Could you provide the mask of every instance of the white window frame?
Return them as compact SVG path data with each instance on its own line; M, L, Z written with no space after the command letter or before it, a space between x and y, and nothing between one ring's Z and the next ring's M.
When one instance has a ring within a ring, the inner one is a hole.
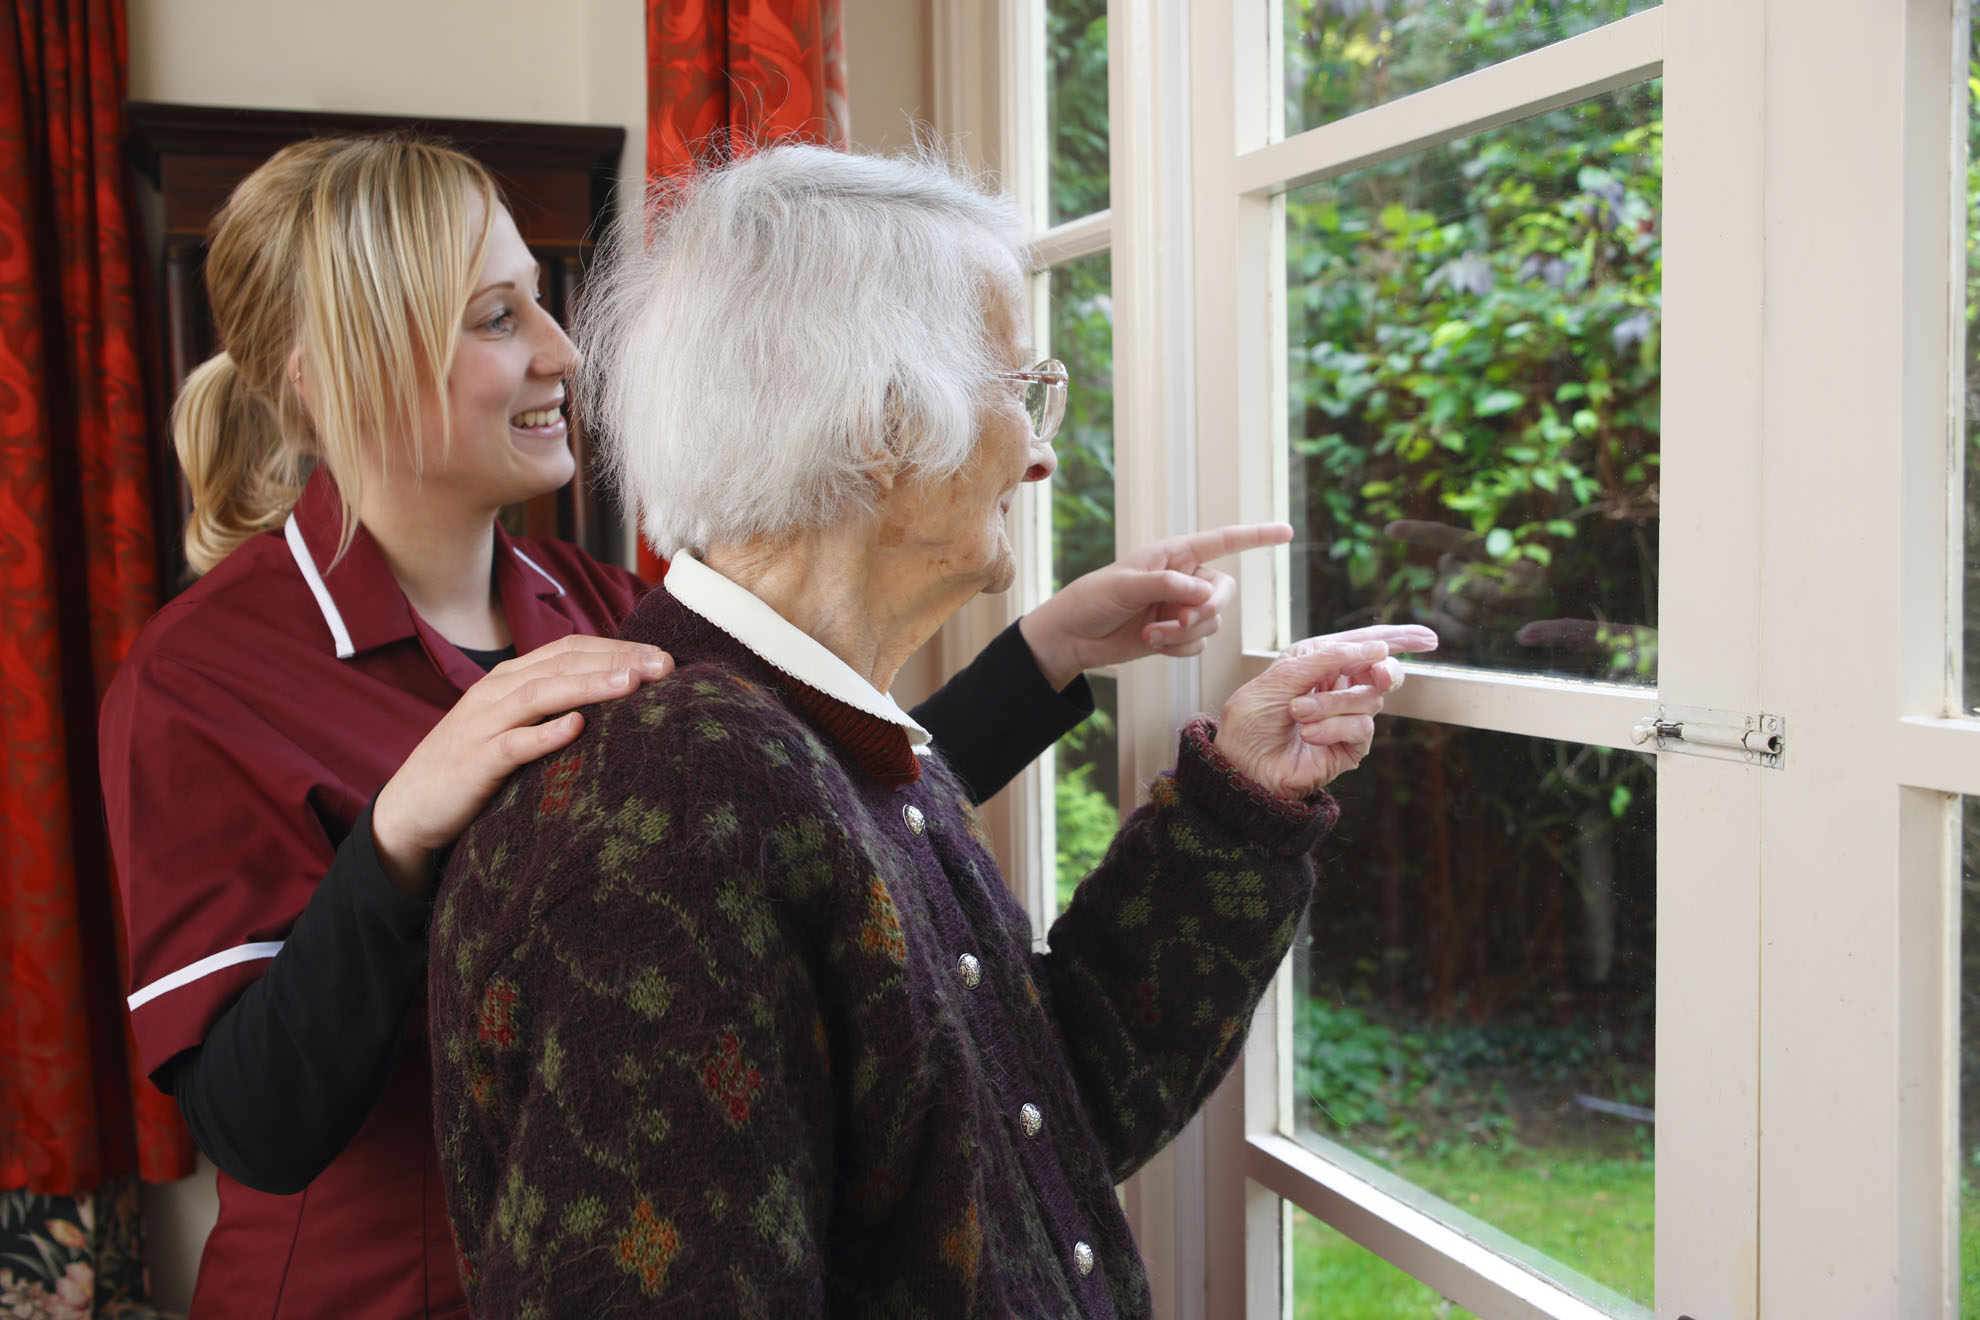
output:
M995 173L1023 204L1038 235L1032 245L1031 315L1034 344L1049 352L1049 276L1055 268L1113 250L1112 214L1106 209L1048 226L1049 160L1045 146L1046 104L1044 12L1041 2L996 4L940 4L934 13L933 34L938 88L933 126L974 167ZM1057 907L1055 812L1056 755L1049 750L981 810L1008 883L1031 914L1039 947ZM1050 482L1026 486L1011 513L1011 535L1020 552L1020 572L1013 589L996 598L980 598L944 627L936 640L941 672L954 673L1001 629L1051 593L1053 544ZM1107 666L1091 676L1118 679L1119 672ZM1117 521L1116 552L1127 542ZM1127 693L1119 693L1124 713Z
M1652 702L1786 716L1789 753L1780 771L1667 753L1659 756L1656 1317L1716 1319L1957 1315L1957 796L1980 791L1980 723L1961 715L1958 550L1963 494L1960 335L1966 0L1684 0L1282 142L1273 142L1269 0L1112 0L1110 15L1118 542L1124 546L1200 524L1273 517L1282 506L1283 357L1271 197L1286 188L1662 73L1666 127L1659 685L1654 693L1423 665L1390 706L1397 715L1617 747ZM1410 1203L1290 1140L1288 979L1263 1005L1241 1068L1197 1123L1129 1188L1129 1204L1163 1317L1284 1315L1285 1200L1295 1203L1485 1318L1613 1315L1427 1217ZM1137 664L1121 673L1123 796L1167 763L1177 720L1258 672L1282 623L1272 555L1247 556L1238 615L1197 665ZM989 163L1024 136L1013 13L1035 0L937 0L937 126L970 135ZM1003 861L1050 874L1035 828Z

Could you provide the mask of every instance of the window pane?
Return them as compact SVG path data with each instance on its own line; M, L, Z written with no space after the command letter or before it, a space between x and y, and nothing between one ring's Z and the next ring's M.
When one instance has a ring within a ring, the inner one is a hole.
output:
M1286 197L1290 518L1296 529L1289 588L1296 636L1381 620L1418 620L1439 629L1442 661L1649 684L1656 672L1661 250L1661 83L1647 83L1291 193Z
M1321 1221L1288 1203L1287 1208L1292 1218L1292 1320L1473 1320L1471 1313L1447 1302L1439 1294L1327 1226Z
M1966 132L1968 149L1965 182L1966 241L1965 372L1966 385L1963 412L1967 439L1965 448L1964 708L1980 714L1980 94L1969 94ZM1970 26L1968 41L1969 89L1980 87L1980 26Z
M1108 77L1106 0L1052 0L1046 6L1046 32L1049 67L1046 95L1049 171L1048 224L1056 225L1109 207Z
M1070 378L1066 413L1054 442L1060 466L1051 481L1054 589L1087 572L1111 563L1115 558L1111 266L1111 253L1103 252L1053 268L1050 277L1050 353L1066 364Z
M1088 676L1095 698L1095 714L1059 741L1055 748L1055 830L1057 861L1057 909L1065 909L1078 882L1099 863L1119 826L1118 681L1110 677Z
M1656 0L1282 0L1285 108L1284 133L1288 136L1563 40L1656 5Z
M1054 442L1060 465L1049 484L1052 513L1052 583L1054 589L1115 559L1111 269L1111 253L1103 252L1054 267L1049 281L1049 352L1066 364L1070 378L1066 412ZM1119 824L1118 685L1113 678L1089 676L1096 703L1095 715L1056 746L1055 795L1058 906L1063 909L1078 881L1098 863Z
M1970 1320L1980 1317L1980 798L1962 797L1962 846L1959 1036L1960 1043L1958 1144L1959 1158L1959 1315Z
M1655 933L1654 759L1641 754L1393 719L1358 772L1337 782L1342 820L1320 852L1321 884L1294 953L1299 996L1295 1026L1297 1136L1332 1155L1359 1156L1397 1177L1398 1194L1598 1300L1605 1289L1647 1305L1652 1286Z

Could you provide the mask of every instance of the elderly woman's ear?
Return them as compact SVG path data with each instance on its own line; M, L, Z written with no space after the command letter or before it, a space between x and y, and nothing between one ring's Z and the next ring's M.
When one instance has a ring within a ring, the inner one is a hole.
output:
M865 464L865 479L873 485L875 497L882 500L892 493L901 475L901 466L897 457L889 453L881 452L873 455Z
M912 447L906 434L911 421L898 384L889 384L886 389L877 425L871 425L860 437L860 465L865 476L874 485L874 494L882 498L892 492L905 467L904 457Z

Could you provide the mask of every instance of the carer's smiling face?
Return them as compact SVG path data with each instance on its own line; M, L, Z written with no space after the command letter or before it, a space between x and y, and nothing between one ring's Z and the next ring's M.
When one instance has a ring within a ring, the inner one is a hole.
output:
M538 299L540 272L507 209L497 208L483 265L467 305L446 384L450 425L445 436L438 435L437 417L429 417L422 440L423 488L489 511L560 488L573 477L574 467L564 412L564 376L576 366L577 351Z

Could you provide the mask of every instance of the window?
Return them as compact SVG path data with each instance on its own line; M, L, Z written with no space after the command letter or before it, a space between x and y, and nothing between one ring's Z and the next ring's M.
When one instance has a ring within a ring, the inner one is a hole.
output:
M1030 493L1042 535L1035 547L1033 582L1041 595L1116 559L1112 285L1108 19L1106 0L1041 0L1013 14L1024 26L1043 92L1044 114L1026 146L1034 162L1023 197L1041 231L1033 298L1040 352L1065 362L1071 379L1067 413L1055 442L1060 468L1046 486ZM1041 932L1069 898L1078 880L1098 862L1118 825L1120 814L1120 686L1116 674L1102 670L1088 676L1097 706L1093 717L1061 742L1048 759L1050 798L1031 807L1045 822L1041 863L1051 875L1033 915Z
M1393 700L1373 758L1340 785L1345 820L1323 851L1323 889L1232 1080L1170 1157L1127 1191L1161 1306L1178 1315L1347 1317L1415 1304L1488 1317L1959 1315L1973 1163L1964 1040L1974 1035L1963 796L1980 795L1980 708L1965 678L1972 664L1971 362L1974 54L1968 2L1716 0L1113 0L1105 17L1107 215L1048 213L1049 324L1101 287L1077 263L1107 252L1113 523L1118 545L1191 526L1287 517L1296 544L1244 558L1237 616L1193 671L1138 663L1115 674L1120 806L1170 757L1175 723L1259 671L1290 637L1387 617L1431 620L1448 641ZM954 42L947 67L990 79L1005 130L1046 99L1042 0L1001 0L995 72ZM1070 543L1040 531L1040 589ZM1034 836L1031 868L1057 872Z
M1041 497L1050 503L1050 558L1051 590L1116 559L1115 492L1113 452L1111 255L1102 250L1052 266L1045 277L1049 353L1066 364L1071 381L1066 415L1055 443L1060 466ZM1054 843L1057 905L1063 908L1078 880L1097 864L1119 823L1119 681L1113 674L1090 674L1096 714L1054 748Z

